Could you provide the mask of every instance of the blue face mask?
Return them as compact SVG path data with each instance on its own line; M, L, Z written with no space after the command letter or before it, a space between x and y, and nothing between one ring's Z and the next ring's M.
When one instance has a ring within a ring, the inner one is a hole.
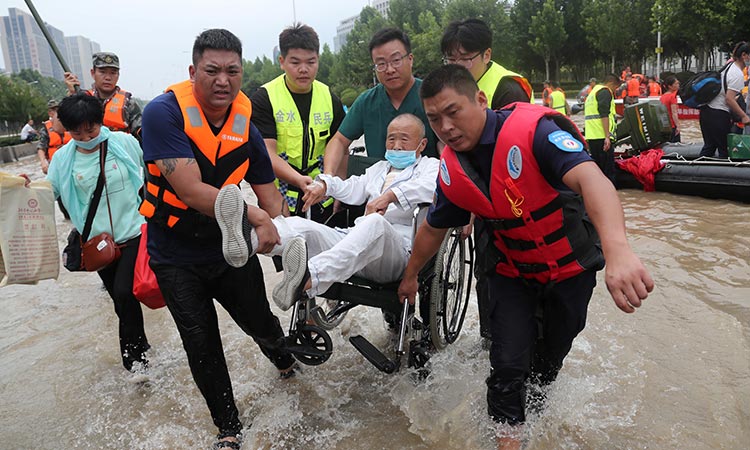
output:
M415 163L416 159L416 150L386 150L385 157L388 162L396 169L403 169Z
M98 136L88 141L83 141L73 140L76 146L86 150L92 150L97 147L100 143L104 141L109 137L109 133L104 133L103 127Z

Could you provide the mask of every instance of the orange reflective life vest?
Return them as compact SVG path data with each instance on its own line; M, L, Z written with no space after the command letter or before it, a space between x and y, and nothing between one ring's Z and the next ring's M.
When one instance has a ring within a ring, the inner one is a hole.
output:
M49 120L44 122L49 137L49 141L47 151L47 160L51 161L54 154L57 150L65 144L69 142L72 138L69 132L65 131L62 136L57 132L53 131L51 127L51 121Z
M246 174L250 166L249 153L249 139L250 121L252 109L250 101L244 93L240 92L230 107L230 114L218 134L214 134L200 106L194 96L191 81L187 80L169 87L165 92L173 92L182 112L185 132L191 145L196 162L200 170L202 182L218 188L231 184L238 185ZM205 215L190 207L181 200L154 162L147 162L146 187L145 197L139 210L148 220L169 228L186 237L201 239L210 239L219 237L220 233L216 220Z
M129 123L126 121L124 108L127 102L130 101L132 94L117 87L114 95L107 99L103 100L104 116L103 121L103 125L107 126L111 131L119 131L130 132L129 127ZM95 90L90 90L86 92L93 96L97 96Z

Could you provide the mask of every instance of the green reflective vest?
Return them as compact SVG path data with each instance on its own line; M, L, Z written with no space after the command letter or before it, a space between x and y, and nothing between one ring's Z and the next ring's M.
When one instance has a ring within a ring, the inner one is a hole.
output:
M550 95L550 108L554 109L564 115L567 115L565 94L559 90L554 90Z
M277 154L299 172L314 178L323 171L323 156L326 144L331 134L330 129L333 119L333 103L329 87L314 79L312 87L312 97L309 116L305 124L291 95L285 83L285 75L283 74L263 86L268 94L276 123L277 139ZM281 192L286 198L290 211L295 212L299 193L295 187L291 187L277 179L276 184ZM330 199L323 204L330 204L334 200Z
M603 85L599 84L594 87L586 98L584 110L585 118L585 137L588 140L603 139L607 138L598 109L598 103L596 97L597 91L607 88ZM614 94L612 96L609 113L609 127L608 134L614 134L615 128L615 109Z
M533 91L531 86L527 79L517 73L510 71L493 61L490 65L488 69L477 82L479 89L485 93L488 99L488 107L492 108L492 100L498 85L502 78L507 77L511 77L519 83L529 97L532 104L533 102Z

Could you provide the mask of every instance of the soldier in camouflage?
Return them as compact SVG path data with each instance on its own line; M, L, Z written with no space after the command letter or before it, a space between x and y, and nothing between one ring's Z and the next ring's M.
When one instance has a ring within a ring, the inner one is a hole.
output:
M90 95L97 97L102 101L105 111L103 124L113 131L123 131L131 134L140 141L141 117L141 108L130 92L122 90L117 84L120 72L119 59L116 54L108 52L98 52L93 55L91 72L94 82L91 90L87 91ZM80 83L76 75L66 71L65 76L65 82L71 94L75 92Z

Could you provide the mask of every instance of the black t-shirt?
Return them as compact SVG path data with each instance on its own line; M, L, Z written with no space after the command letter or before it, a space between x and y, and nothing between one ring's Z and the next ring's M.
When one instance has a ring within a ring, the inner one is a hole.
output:
M264 139L277 139L277 133L273 110L267 90L261 86L251 97L252 106L253 108L251 121L258 129ZM301 117L305 128L307 127L312 99L312 91L302 94L297 94L289 91L293 99ZM333 111L333 120L331 124L330 133L328 140L336 133L344 117L345 113L340 99L331 92Z
M515 102L530 102L530 98L519 82L509 76L501 79L497 86L492 100L491 109L496 110Z

